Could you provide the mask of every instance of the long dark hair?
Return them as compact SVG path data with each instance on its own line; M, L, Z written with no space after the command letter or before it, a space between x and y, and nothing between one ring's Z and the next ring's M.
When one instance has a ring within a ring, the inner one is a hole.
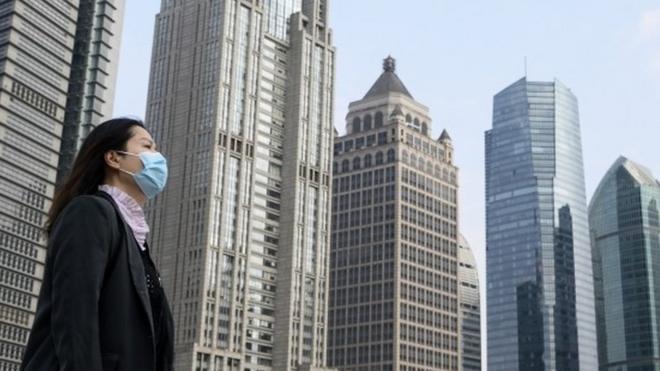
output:
M45 232L49 235L58 216L71 200L76 196L95 193L104 180L106 171L105 154L111 150L126 150L126 143L133 135L132 127L136 126L144 127L143 122L138 119L130 118L116 118L104 122L92 130L84 141L76 157L70 175L57 188L48 216Z

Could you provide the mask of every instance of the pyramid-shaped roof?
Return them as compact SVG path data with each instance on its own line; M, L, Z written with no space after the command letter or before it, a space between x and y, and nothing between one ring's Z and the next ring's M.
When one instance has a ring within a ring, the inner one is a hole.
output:
M405 95L412 99L414 99L403 83L395 73L395 59L390 56L383 60L383 72L369 90L363 99L386 95L390 93L400 93Z

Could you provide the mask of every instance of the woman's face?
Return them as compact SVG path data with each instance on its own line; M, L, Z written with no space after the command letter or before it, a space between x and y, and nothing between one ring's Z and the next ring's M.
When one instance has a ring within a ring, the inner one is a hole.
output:
M142 152L156 152L156 146L149 132L143 128L138 126L133 126L131 130L133 134L126 144L126 152L137 155ZM142 163L139 157L120 153L121 155L118 159L121 169L134 174L138 173L143 168Z

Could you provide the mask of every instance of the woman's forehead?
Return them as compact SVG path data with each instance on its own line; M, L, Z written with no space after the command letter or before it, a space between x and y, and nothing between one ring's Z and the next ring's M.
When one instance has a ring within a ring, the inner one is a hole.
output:
M132 139L138 141L142 140L146 140L150 142L154 142L151 136L147 130L141 127L137 127L134 127L134 131Z

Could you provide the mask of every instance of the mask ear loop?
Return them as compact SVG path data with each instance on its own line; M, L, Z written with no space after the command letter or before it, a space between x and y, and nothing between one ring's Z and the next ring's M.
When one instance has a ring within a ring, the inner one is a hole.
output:
M141 157L137 154L136 154L129 152L121 150L115 150L116 152L121 153L125 155L129 155L135 157L139 157L137 158Z
M126 155L131 155L137 157L139 157L139 155L136 155L132 153L124 151L118 150L116 150L116 152L125 154ZM135 175L134 173L130 172L119 167L117 170L121 171L134 177Z
M121 168L118 168L116 169L127 174L132 175L130 176L135 176L135 174L126 170L125 170Z

